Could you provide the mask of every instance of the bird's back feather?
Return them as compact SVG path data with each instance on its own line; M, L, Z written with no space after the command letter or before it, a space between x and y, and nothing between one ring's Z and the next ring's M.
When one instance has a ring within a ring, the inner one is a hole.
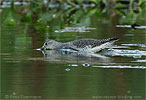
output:
M91 51L92 52L97 52L101 51L101 50L106 48L112 46L112 45L115 41L119 41L118 40L117 38L109 38L107 39L103 39L99 40L95 39L82 39L76 40L69 42L65 43L68 44L69 44L71 48L73 48L79 51L82 50L84 50L85 52L86 49Z

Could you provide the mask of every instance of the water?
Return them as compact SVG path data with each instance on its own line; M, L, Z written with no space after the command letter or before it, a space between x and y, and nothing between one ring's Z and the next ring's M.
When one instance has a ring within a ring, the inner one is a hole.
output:
M85 13L81 10L77 10L75 14L71 15L78 19L80 18L79 22L74 19L71 24L65 21L71 19L64 17L70 12L65 12L65 16L61 11L57 12L52 10L52 15L56 14L56 17L49 17L50 19L49 23L45 24L47 26L45 31L42 29L44 24L39 23L39 25L29 22L25 22L21 21L23 16L15 12L12 13L17 24L13 26L9 26L5 24L6 17L11 9L6 8L2 9L1 16L1 76L2 83L1 86L1 91L2 99L18 99L18 100L26 98L29 99L44 99L48 100L57 99L80 99L78 100L87 99L91 100L97 99L97 100L102 98L103 100L112 99L123 99L128 100L126 99L145 100L145 58L146 54L145 41L145 29L141 28L137 29L116 27L119 23L120 18L116 15L114 16L108 15L98 17L94 10L90 13ZM111 50L106 50L102 52L95 55L78 55L74 53L69 54L65 52L51 51L42 52L37 50L36 49L41 47L46 39L48 38L63 42L84 38L93 38L97 39L108 38L117 37L121 39L115 43L116 47ZM139 16L136 21L144 25L145 18L143 16ZM48 18L51 11L50 11L47 17ZM78 16L83 15L85 16Z

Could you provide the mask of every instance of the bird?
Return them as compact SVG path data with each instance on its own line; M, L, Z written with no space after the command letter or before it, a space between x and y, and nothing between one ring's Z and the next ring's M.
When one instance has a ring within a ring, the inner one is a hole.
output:
M60 42L50 39L46 40L46 41L40 49L43 50L60 50L64 49L65 50L69 50L77 52L85 52L96 53L103 50L103 49L107 48L111 48L114 42L118 41L120 39L116 38L112 38L102 39L97 40L99 39L84 38L86 39L80 39L72 41L66 42L64 43Z

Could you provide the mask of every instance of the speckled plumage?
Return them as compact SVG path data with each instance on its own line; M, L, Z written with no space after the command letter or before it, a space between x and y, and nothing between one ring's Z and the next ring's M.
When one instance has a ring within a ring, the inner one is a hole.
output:
M56 49L69 49L77 51L85 51L89 52L88 51L92 52L96 52L101 51L101 50L107 48L105 47L110 47L114 42L118 40L118 39L113 38L109 38L107 39L103 39L99 40L95 39L81 39L68 42L64 43L58 42L54 40L47 40L44 44L42 48L46 50L53 49L53 50Z
M85 39L75 40L67 43L71 43L73 45L77 46L77 48L83 48L90 45L92 48L100 45L104 43L109 42L113 40L117 40L115 39L107 38L109 39L103 39L99 40L95 39Z

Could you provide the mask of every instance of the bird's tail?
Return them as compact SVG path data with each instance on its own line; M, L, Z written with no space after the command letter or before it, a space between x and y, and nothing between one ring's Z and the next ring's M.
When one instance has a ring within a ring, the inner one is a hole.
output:
M106 41L104 43L91 49L91 51L95 53L100 51L106 48L111 48L114 42L118 41L120 39L116 38L107 38L109 39L104 39L101 41Z

